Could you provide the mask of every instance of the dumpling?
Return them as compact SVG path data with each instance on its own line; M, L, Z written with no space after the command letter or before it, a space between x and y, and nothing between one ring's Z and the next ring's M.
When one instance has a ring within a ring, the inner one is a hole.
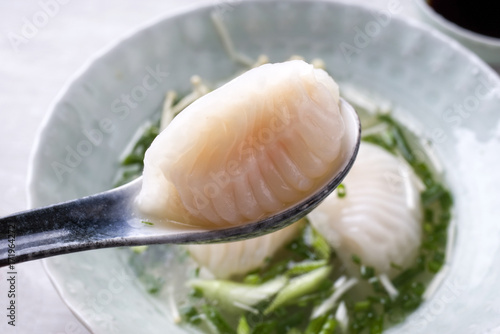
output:
M305 198L326 182L336 171L348 154L343 147L344 123L340 110L338 86L326 72L302 61L296 60L282 63L266 64L248 71L221 87L197 100L176 117L154 141L146 153L142 189L137 199L140 211L153 219L176 222L206 228L214 228L241 225L281 211Z
M299 232L303 223L297 222L278 231L250 239L227 243L192 245L185 246L193 259L200 265L206 267L217 279L227 279L239 275L245 274L264 265L266 258L271 257L281 248L295 237Z
M343 182L346 193L344 197L338 197L338 189L308 215L312 224L331 244L351 274L356 275L360 269L353 263L352 254L359 256L363 264L374 268L378 274L386 274L390 277L398 272L390 263L405 268L411 265L417 254L421 243L421 226L422 212L418 187L418 179L406 162L374 144L361 143L357 159Z

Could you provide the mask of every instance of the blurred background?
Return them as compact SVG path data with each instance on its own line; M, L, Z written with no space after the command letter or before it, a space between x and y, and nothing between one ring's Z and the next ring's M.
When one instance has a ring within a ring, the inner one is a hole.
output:
M0 154L1 158L0 179L0 217L28 208L26 187L29 159L38 129L49 110L50 105L63 87L90 59L97 52L148 22L178 9L194 6L198 3L210 3L221 6L230 5L241 0L215 0L209 1L187 0L122 0L118 1L34 0L5 2L0 3ZM17 308L16 327L9 326L5 318L4 311L0 312L0 333L88 333L63 303L52 286L39 260L15 266L17 270L16 304ZM0 268L0 309L4 310L8 306L7 291L7 271ZM417 17L416 0L400 0L401 8L399 15L407 17ZM386 7L391 0L351 0L357 3L379 8Z

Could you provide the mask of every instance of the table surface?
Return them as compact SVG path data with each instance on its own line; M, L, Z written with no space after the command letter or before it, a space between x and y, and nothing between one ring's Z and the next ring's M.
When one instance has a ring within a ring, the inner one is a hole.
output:
M27 196L26 185L29 160L39 126L49 110L49 105L61 89L78 69L94 54L120 37L146 22L178 8L208 1L192 0L113 0L103 1L93 0L81 1L57 0L26 0L3 2L0 6L0 151L1 158L0 179L0 217L27 208ZM7 269L0 269L0 311L0 333L18 333L83 334L90 333L75 318L54 289L40 260L17 265L16 309L16 327L8 325L5 309L9 306ZM396 0L350 0L383 9ZM410 0L399 0L403 9L399 15L414 16L415 10ZM212 0L212 4L234 3L242 0Z

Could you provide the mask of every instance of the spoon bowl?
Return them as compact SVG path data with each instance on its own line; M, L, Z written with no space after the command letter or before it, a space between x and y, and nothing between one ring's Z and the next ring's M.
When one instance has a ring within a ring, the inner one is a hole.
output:
M142 177L120 187L98 194L38 209L31 210L6 217L0 219L0 266L69 253L101 248L169 243L174 244L205 243L227 242L245 239L276 231L287 226L308 214L340 184L349 171L355 160L359 148L361 133L361 125L357 114L350 104L341 98L340 109L346 128L346 145L348 149L343 162L331 179L311 195L296 204L263 219L240 226L218 229L202 229L180 224L171 224L159 226L143 221L136 211L134 201L142 186Z

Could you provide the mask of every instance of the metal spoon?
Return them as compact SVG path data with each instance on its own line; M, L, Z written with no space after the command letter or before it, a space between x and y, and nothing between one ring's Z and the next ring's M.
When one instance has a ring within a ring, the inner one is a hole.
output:
M285 210L261 220L240 226L214 230L204 230L179 224L167 227L163 226L159 227L149 225L134 213L133 202L141 188L142 177L118 188L98 194L42 208L30 210L5 217L0 219L0 266L23 262L63 254L100 248L169 243L173 244L208 243L241 240L272 232L285 227L309 213L339 185L347 174L355 160L359 148L361 129L359 118L353 108L345 100L341 100L341 110L346 127L348 146L352 149L346 155L345 161L340 170L326 185L307 198Z

